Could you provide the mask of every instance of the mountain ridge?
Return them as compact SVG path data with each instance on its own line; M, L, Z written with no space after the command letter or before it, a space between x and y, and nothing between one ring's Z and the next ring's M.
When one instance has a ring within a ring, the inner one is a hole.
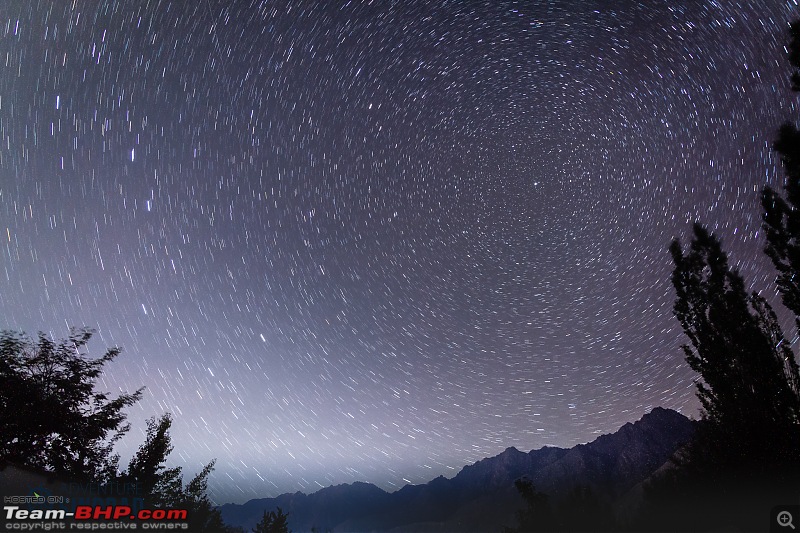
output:
M637 488L688 441L694 429L694 422L674 410L657 407L637 421L626 423L613 433L601 435L594 440L568 449L546 446L526 453L510 446L496 456L484 458L464 467L452 478L439 476L425 484L407 485L392 493L366 482L333 485L307 495L301 492L283 494L274 498L253 499L243 504L226 504L219 507L226 523L248 529L253 527L265 510L272 510L279 506L289 514L289 527L296 532L315 530L320 531L480 531L513 524L516 510L524 505L514 486L514 480L525 477L532 481L537 490L547 493L555 501L562 499L576 487L587 487L610 503L620 501L628 492ZM634 505L637 499L628 497L625 505Z

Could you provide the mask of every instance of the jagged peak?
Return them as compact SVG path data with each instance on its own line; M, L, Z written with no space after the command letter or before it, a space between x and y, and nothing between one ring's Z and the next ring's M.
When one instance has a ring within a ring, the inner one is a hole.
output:
M279 504L295 516L317 521L327 520L341 524L340 530L353 530L353 524L406 524L411 509L420 509L419 521L441 520L427 511L438 506L454 506L463 512L474 511L471 501L495 490L513 491L513 480L526 475L536 478L537 488L556 496L565 494L575 483L597 486L612 496L622 494L651 474L673 453L678 441L692 431L692 423L688 418L671 409L655 408L638 420L624 425L615 432L600 436L593 442L568 448L547 446L525 453L511 445L493 457L487 457L464 467L451 479L441 475L423 485L409 484L392 493L362 481L329 486L309 495L299 492L268 499L251 500L245 505L228 504L220 507L225 519L231 518L246 526L252 525L265 508ZM379 517L395 517L382 523Z
M645 424L645 425L653 423L659 424L684 423L692 420L676 410L660 407L656 407L646 414L641 417L635 424Z
M658 406L654 408L649 412L643 415L642 419L655 416L658 417L669 417L673 418L677 416L677 417L688 418L681 413L675 410Z
M561 451L566 452L573 448L582 449L592 444L604 441L628 433L634 428L639 429L654 424L660 424L664 422L690 420L689 418L677 411L659 406L652 409L649 413L645 413L639 420L626 423L615 432L602 435L590 443L576 445L572 448L563 448L545 445L537 449L533 449L528 452L522 452L514 446L509 446L502 452L494 456L484 458L463 467L452 479L456 479L480 466L482 467L505 460L527 455L532 456L539 453L549 451ZM332 485L318 490L317 493L344 490L348 488L360 488L377 492L389 493L373 484L361 481ZM451 480L443 475L441 475L425 484L408 484L398 490L402 492L406 490L424 486L431 483ZM247 504L269 500L270 499L254 499L247 502ZM309 496L303 492L297 491L293 496Z

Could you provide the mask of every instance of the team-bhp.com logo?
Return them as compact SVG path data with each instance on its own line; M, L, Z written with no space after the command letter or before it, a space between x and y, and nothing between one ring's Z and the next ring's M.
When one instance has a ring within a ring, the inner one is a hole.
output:
M90 529L94 530L117 529L188 529L187 509L141 509L134 511L128 506L95 506L79 505L72 511L61 509L24 509L17 505L4 505L5 530L31 531L38 530ZM32 503L46 503L37 501Z

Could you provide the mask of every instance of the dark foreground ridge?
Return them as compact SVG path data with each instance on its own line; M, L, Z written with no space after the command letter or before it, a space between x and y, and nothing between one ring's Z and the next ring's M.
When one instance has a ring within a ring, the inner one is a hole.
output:
M219 507L225 523L250 530L266 511L280 507L289 514L289 526L295 533L309 531L500 531L502 526L515 526L516 511L525 505L513 482L523 476L532 481L537 490L548 494L554 503L564 499L577 487L587 488L611 506L619 522L624 523L631 519L642 498L642 483L658 469L668 467L669 458L691 438L695 423L676 411L656 408L634 423L627 423L614 433L601 436L592 442L567 449L546 447L526 453L511 447L498 455L466 466L451 480L441 476L423 485L408 485L393 493L388 493L371 484L359 482L328 487L309 495L300 492L281 495L275 498L255 499L243 504L227 504Z

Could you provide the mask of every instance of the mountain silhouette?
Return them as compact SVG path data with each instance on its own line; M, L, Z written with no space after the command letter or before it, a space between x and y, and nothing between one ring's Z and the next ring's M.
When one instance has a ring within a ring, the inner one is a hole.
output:
M425 484L408 485L390 494L371 484L359 482L328 487L309 495L300 492L281 495L275 498L255 499L243 504L227 504L219 507L225 523L251 529L265 511L280 507L289 514L289 526L294 531L414 531L487 531L515 525L515 512L524 505L513 482L522 477L530 479L538 491L547 493L553 502L559 502L577 487L587 487L609 504L615 506L619 516L630 516L640 500L642 482L663 466L676 451L689 440L694 430L694 422L673 410L656 408L634 423L627 423L614 433L600 436L594 441L567 449L546 447L526 453L511 447L500 454L466 466L453 478L438 477Z

